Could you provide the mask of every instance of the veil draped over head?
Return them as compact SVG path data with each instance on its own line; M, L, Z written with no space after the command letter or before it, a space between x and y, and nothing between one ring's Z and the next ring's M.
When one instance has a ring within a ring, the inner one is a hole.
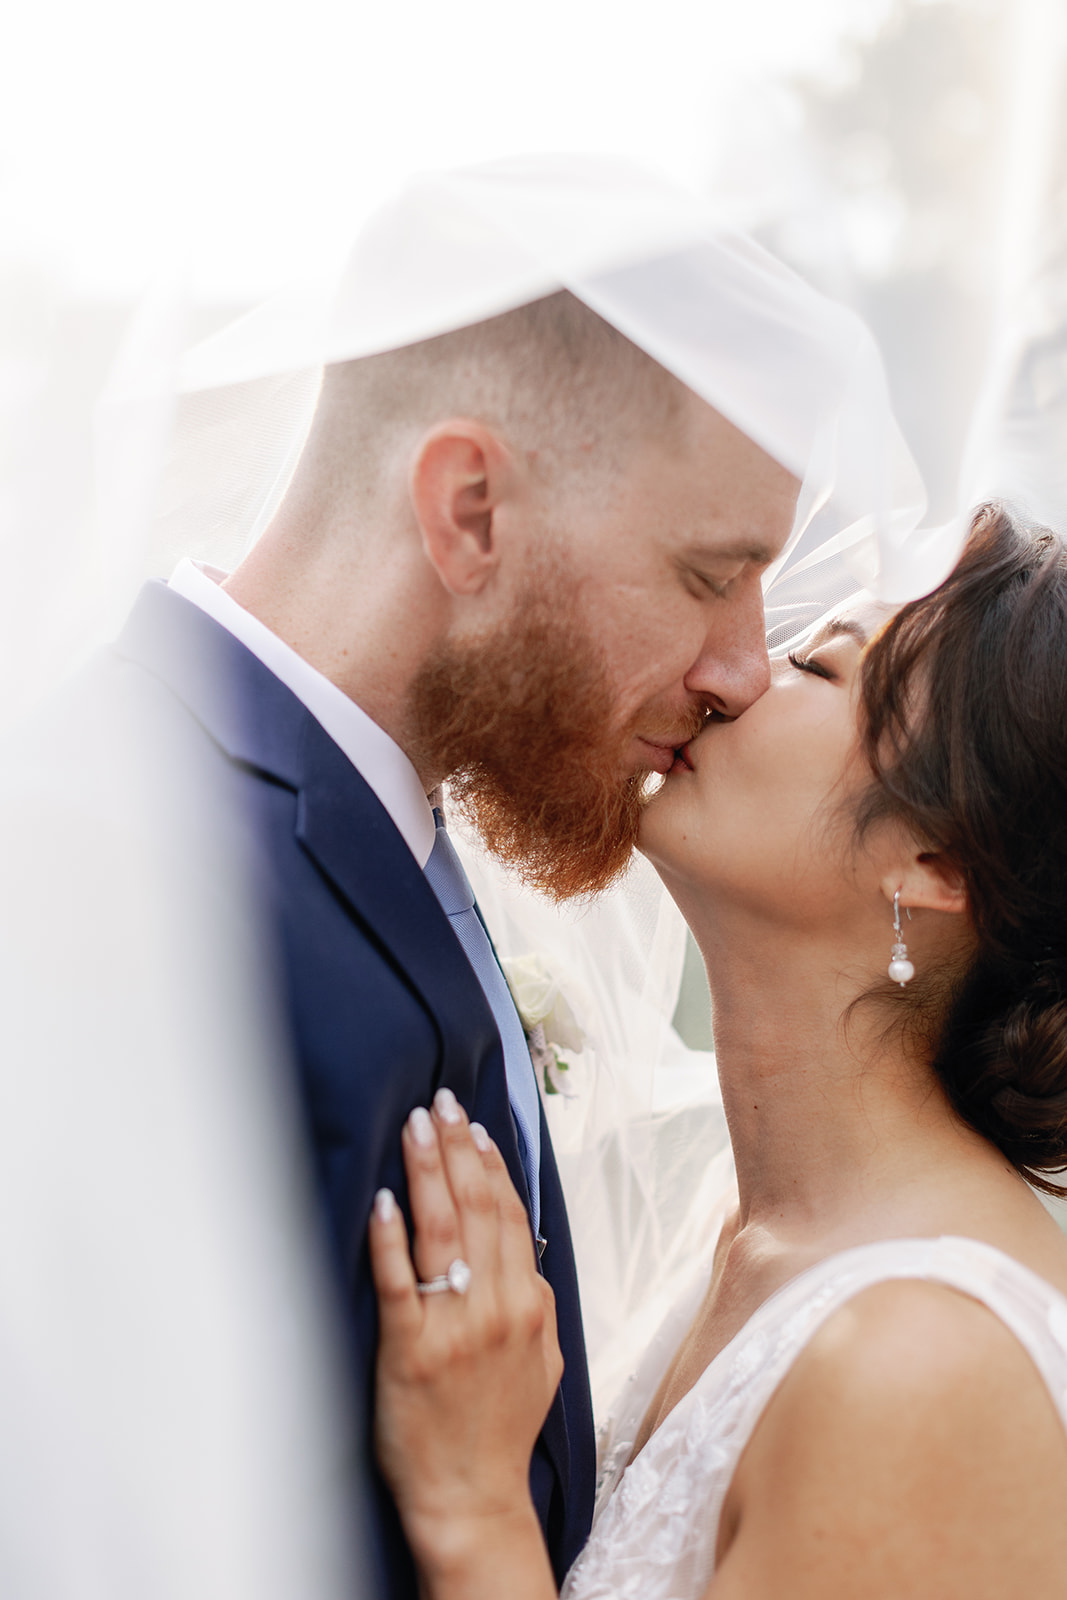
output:
M569 290L749 436L802 482L793 536L766 581L768 629L779 645L801 634L826 607L862 586L893 602L936 587L955 562L962 528L920 529L926 501L921 480L892 415L880 355L857 315L820 294L751 239L725 226L696 198L626 161L565 156L514 160L420 177L363 228L347 258L318 282L275 299L187 352L178 367L174 441L154 533L160 560L189 553L229 567L258 536L280 502L304 443L324 366L394 349L483 320L560 289ZM546 1108L570 1205L597 1404L603 1409L694 1262L704 1260L730 1186L728 1145L711 1054L686 1048L672 1027L686 951L685 927L646 863L636 862L622 884L595 905L559 910L499 870L470 836L460 840L477 893L528 1023L539 1029Z
M888 599L902 598L938 583L955 559L955 529L916 531L926 505L921 481L892 417L880 356L860 318L819 294L746 236L724 226L694 197L631 164L600 157L558 157L506 161L417 179L363 229L346 260L315 284L278 297L188 352L178 369L179 408L160 535L185 552L191 544L236 550L260 533L281 499L306 434L323 366L408 345L483 320L560 289L569 290L720 412L802 481L794 538L768 582L783 624L802 590L801 576L828 561Z

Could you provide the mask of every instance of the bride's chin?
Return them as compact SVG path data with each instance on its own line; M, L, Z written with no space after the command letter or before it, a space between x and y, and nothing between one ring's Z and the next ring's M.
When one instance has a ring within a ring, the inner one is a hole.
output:
M676 830L672 828L669 814L670 808L664 801L664 789L660 788L642 809L636 846L637 851L657 867L663 864L670 865L671 842Z

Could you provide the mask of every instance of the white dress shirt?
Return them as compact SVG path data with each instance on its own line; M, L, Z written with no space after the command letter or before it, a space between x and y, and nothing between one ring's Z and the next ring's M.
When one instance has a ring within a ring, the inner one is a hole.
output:
M180 562L169 582L171 590L199 607L234 636L296 696L354 766L385 807L419 865L424 870L435 841L435 824L432 809L413 764L393 739L351 699L220 587L227 574L186 558Z

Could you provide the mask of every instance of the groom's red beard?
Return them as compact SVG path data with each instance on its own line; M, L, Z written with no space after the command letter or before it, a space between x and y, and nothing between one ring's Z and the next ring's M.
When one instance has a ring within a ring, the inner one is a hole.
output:
M507 625L473 643L444 645L425 662L413 685L410 706L411 752L421 769L448 773L450 803L475 826L492 855L517 870L524 882L561 900L602 891L626 869L636 845L648 772L630 773L635 726L618 727L611 688L600 660L585 640L573 606L542 601L520 609ZM704 715L692 712L690 737L701 727Z

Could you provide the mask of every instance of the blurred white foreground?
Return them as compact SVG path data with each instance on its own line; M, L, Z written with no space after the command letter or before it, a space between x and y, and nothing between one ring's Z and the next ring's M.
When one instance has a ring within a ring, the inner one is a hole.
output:
M0 1468L0 1594L18 1600L353 1600L350 1467L306 1176L301 1166L269 985L257 953L250 901L238 892L242 861L205 822L210 799L194 771L168 768L132 701L103 703L76 683L26 730L8 729L0 746Z

